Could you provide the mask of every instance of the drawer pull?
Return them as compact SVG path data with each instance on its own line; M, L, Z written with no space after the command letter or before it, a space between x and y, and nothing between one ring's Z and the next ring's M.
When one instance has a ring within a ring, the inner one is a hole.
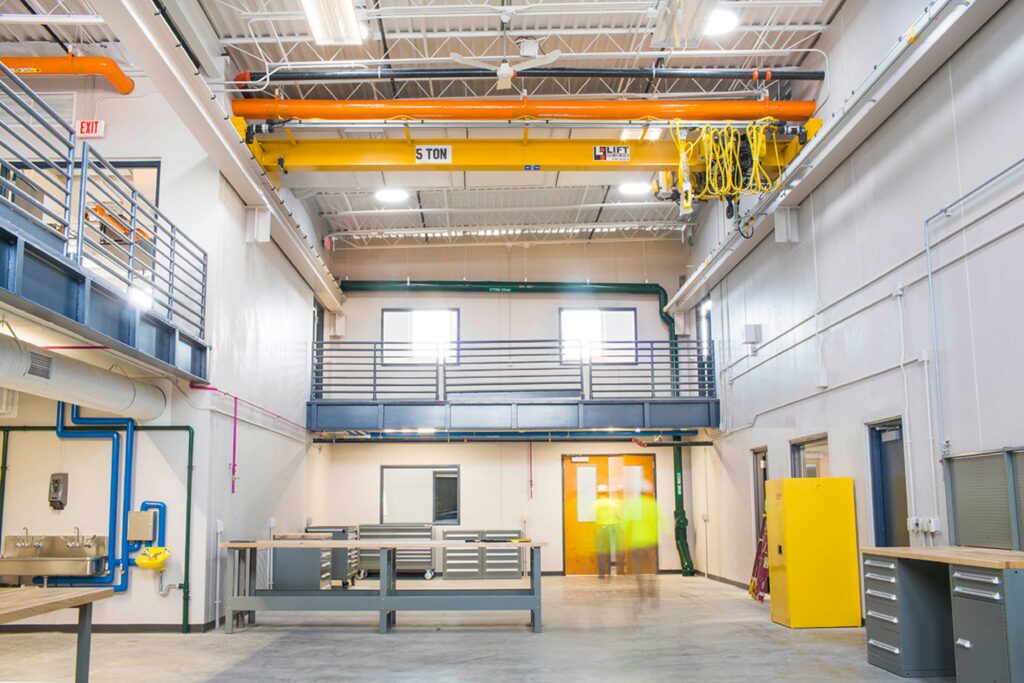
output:
M864 560L864 565L867 566L886 569L893 570L895 569L895 563L885 562L869 559Z
M970 649L974 646L972 644L969 640L962 638L958 638L955 642L956 646L961 647L965 649Z
M954 589L954 594L967 595L967 596L983 598L997 601L1001 601L1001 594L998 592L992 592L974 589L961 586L956 586Z
M896 625L899 621L897 617L889 615L873 610L867 610L867 616L887 621Z
M878 574L870 572L866 572L865 575L866 578L875 580L882 581L893 584L897 583L895 577L891 577Z
M875 647L889 652L893 654L900 654L900 648L874 639L869 639L868 644Z
M1001 583L1000 578L996 576L982 575L957 571L953 573L953 579L961 579L967 581L997 585Z
M892 601L896 601L897 597L895 594L879 591L872 589L868 589L865 591L866 595L867 595L884 599Z

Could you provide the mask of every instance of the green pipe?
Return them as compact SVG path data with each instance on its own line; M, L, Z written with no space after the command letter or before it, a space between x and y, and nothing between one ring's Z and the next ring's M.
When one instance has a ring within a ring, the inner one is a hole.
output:
M135 431L188 431L188 443L186 499L184 565L182 587L182 633L190 633L189 615L190 589L190 551L194 448L194 428L186 425L169 425L165 426L137 426ZM56 426L16 425L18 426L0 426L2 433L2 461L0 461L0 535L2 535L2 527L6 479L9 432L56 432ZM116 427L96 427L84 426L76 428L76 431L121 430Z
M664 288L657 284L645 283L617 283L535 282L426 280L340 280L338 284L344 292L461 293L511 293L515 294L544 293L649 295L658 297L660 318L667 328L669 341L674 343L677 339L673 317L666 312L668 296ZM675 474L675 530L676 544L684 577L695 575L686 534L688 523L684 508L681 447L673 447L673 458ZM670 360L673 394L678 396L678 349L673 344L670 348Z

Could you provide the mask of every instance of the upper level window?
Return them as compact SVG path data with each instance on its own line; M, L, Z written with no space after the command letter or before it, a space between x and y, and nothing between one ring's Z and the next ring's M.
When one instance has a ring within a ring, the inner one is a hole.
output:
M384 344L383 359L384 363L423 363L456 362L458 357L457 344L459 337L459 309L382 309L382 340Z
M792 472L794 477L829 477L829 456L828 439L824 438L795 444L792 445Z
M636 309L612 309L560 309L560 338L563 344L562 349L562 362L629 363L636 363Z

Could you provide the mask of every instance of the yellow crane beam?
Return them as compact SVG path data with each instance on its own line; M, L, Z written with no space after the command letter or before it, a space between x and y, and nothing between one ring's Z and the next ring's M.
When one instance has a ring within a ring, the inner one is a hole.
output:
M509 139L329 139L296 138L256 140L249 146L254 156L267 171L303 172L366 171L673 171L679 167L679 153L673 140L625 141L614 139L545 139L529 138L524 134L523 138ZM774 176L794 158L802 146L797 138L770 140L764 166ZM691 173L705 170L700 150L695 147L690 151L688 161ZM820 126L820 121L812 120L807 123L808 139ZM239 132L245 132L243 121Z

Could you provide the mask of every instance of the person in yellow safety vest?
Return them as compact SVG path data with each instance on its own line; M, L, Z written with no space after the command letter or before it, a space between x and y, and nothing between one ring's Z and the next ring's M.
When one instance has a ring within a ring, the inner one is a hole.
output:
M607 485L602 484L597 487L597 497L594 502L594 517L596 524L596 531L595 548L599 578L608 578L611 574L611 563L612 555L622 518L621 502L617 497L611 496Z
M625 529L625 543L629 556L630 571L637 576L639 596L641 600L646 597L654 601L657 597L657 551L659 536L659 520L661 513L654 495L653 485L647 480L642 483L640 495L631 496L624 504L622 516Z

